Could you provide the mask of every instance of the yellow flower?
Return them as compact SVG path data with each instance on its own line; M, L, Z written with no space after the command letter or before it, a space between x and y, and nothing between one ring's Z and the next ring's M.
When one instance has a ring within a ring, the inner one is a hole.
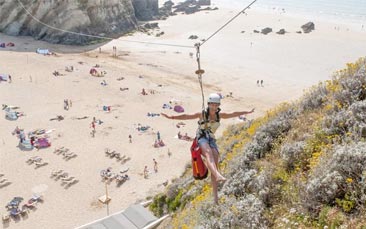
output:
M353 181L353 179L351 178L347 178L346 181L348 183L352 183Z

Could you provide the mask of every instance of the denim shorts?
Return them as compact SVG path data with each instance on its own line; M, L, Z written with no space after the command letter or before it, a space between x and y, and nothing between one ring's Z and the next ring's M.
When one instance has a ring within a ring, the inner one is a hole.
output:
M201 144L208 143L210 147L216 149L218 152L218 148L216 143L216 139L209 137L208 139L205 137L201 137L198 141L198 145L201 146Z

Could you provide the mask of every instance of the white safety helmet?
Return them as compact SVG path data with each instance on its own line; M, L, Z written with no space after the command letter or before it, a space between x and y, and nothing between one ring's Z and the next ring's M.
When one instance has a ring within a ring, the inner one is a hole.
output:
M208 98L208 103L213 103L220 104L221 96L219 94L215 93L211 93Z

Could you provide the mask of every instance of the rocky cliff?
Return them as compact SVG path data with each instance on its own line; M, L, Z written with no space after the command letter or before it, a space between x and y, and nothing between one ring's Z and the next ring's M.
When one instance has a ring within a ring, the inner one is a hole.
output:
M21 3L16 0L0 0L0 32L10 35L29 35L35 38L54 43L71 44L87 44L97 39L64 32L53 29L42 24L33 19L23 8L22 4L34 17L52 27L75 32L101 36L116 37L136 29L138 20L149 20L158 14L158 0L19 0Z

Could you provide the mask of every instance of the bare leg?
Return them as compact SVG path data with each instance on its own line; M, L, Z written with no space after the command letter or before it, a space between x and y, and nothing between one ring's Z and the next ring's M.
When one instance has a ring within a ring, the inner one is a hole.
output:
M216 178L215 181L225 181L226 179L226 178L222 176L219 172L217 168L213 151L209 145L207 144L209 143L203 143L199 145L203 154L206 158L207 164L207 166L214 178Z
M213 191L213 195L215 204L218 204L218 183L217 181L212 174L211 172L211 180ZM214 148L211 148L213 155L216 167L217 169L218 167L218 159L219 155L218 151Z

